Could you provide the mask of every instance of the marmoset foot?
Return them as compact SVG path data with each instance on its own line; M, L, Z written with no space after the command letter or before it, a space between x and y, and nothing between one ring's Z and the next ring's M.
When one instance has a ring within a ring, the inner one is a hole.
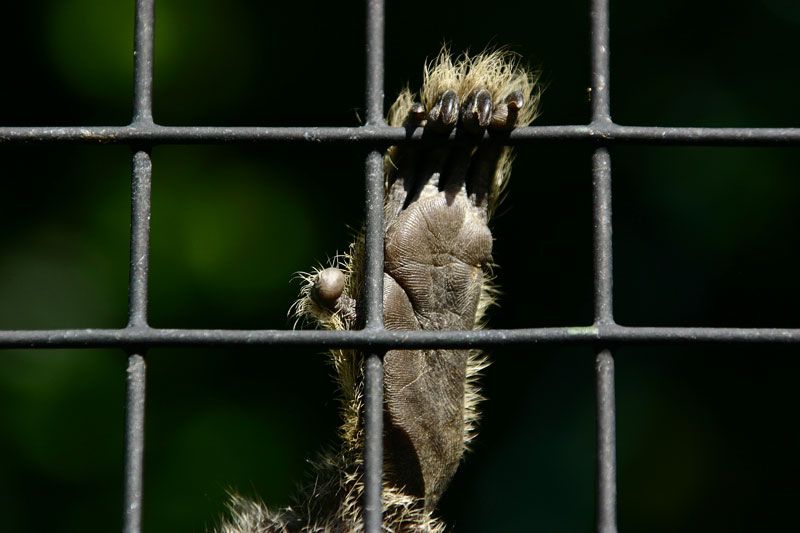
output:
M385 158L384 292L383 297L385 327L390 330L471 330L481 327L485 310L492 302L491 266L493 237L487 224L510 174L510 148L503 144L504 136L515 127L526 125L534 118L538 96L533 75L518 64L515 56L500 50L453 60L445 49L435 61L425 66L425 81L417 98L405 89L389 111L388 124L408 130L423 128L423 140L390 147ZM388 350L384 358L384 452L383 516L385 530L442 533L446 528L434 515L436 505L456 470L475 428L479 396L475 380L485 361L479 351L463 349ZM364 389L363 354L356 350L335 349L330 352L340 389L343 420L340 430L341 445L317 460L312 479L304 488L293 507L273 512L240 498L233 500L232 522L223 526L223 533L280 532L363 532L363 401ZM293 310L296 317L312 319L326 329L357 329L364 323L358 303L363 285L364 249L363 235L359 235L346 254L336 257L332 265L301 276L305 283ZM451 143L446 138L454 132L458 142Z
M386 203L384 300L385 328L395 330L470 330L478 326L491 261L492 236L488 227L490 198L495 198L502 183L497 174L509 151L502 144L448 145L433 143L398 146L392 150ZM470 427L465 402L469 350L390 350L385 357L385 391L387 411L387 477L424 501L428 509L435 505L461 461ZM521 90L513 90L495 100L487 87L475 86L459 102L458 91L448 88L438 93L427 111L423 102L412 103L403 122L407 126L423 126L425 136L444 136L456 129L456 137L478 137L486 131L509 132L515 125L526 100Z

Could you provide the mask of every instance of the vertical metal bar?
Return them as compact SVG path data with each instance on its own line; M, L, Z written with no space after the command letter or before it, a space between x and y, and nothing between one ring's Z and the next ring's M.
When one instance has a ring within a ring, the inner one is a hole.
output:
M154 39L154 0L136 0L135 29L135 43L134 54L135 58L134 75L135 80L134 93L134 123L152 123L152 91L153 69Z
M128 365L125 451L125 469L124 508L123 529L124 533L139 533L141 526L143 468L146 367L143 350L129 354ZM152 166L149 153L145 151L136 151L133 158L129 295L129 327L147 327L149 233L151 177Z
M366 168L366 244L367 256L366 271L366 329L383 329L382 293L383 289L383 230L384 196L383 157L381 151L373 150L368 154ZM367 125L385 125L383 106L384 94L384 0L367 0L366 71L366 93Z
M365 277L366 303L366 329L383 329L383 287L384 265L383 249L384 245L384 195L383 172L383 154L379 151L372 151L367 155L366 166L366 233L365 237L366 251Z
M123 533L140 533L141 527L142 477L143 465L144 430L145 386L145 375L146 367L144 357L138 354L131 354L128 360L125 447L125 476Z
M613 323L612 302L612 242L611 201L612 197L610 156L607 147L598 147L593 154L594 248L595 268L595 319L597 323ZM609 110L609 51L608 0L592 0L591 8L592 56L592 123L611 121Z
M383 353L373 352L366 355L365 366L365 469L364 524L366 533L379 533L382 529L383 424ZM380 151L370 151L366 161L366 262L365 269L366 315L365 328L379 330L383 328L383 223L384 210L383 157ZM383 111L384 61L384 0L367 0L367 60L366 91L367 125L384 125Z
M593 183L594 239L594 264L595 282L594 286L595 320L597 324L613 324L613 303L612 224L611 219L612 213L611 164L608 149L604 147L595 149L592 160Z
M379 352L372 352L366 355L365 368L365 492L364 510L365 528L367 533L380 533L382 523L383 423L383 354ZM381 152L373 151L367 156L367 187L366 276L366 329L383 329L383 321L383 158Z
M128 327L147 327L147 317L152 164L149 151L137 150L133 156L131 199L131 225ZM141 531L144 437L146 367L143 350L129 354L128 362L125 449L125 472L123 533L137 533ZM152 124L152 93L154 38L154 0L136 0L134 57L134 100L133 123Z
M610 100L609 79L610 75L609 60L609 17L608 0L592 0L590 16L591 30L591 60L592 64L591 85L592 122L610 122Z
M598 420L597 427L597 530L601 533L613 533L617 532L616 519L616 469L615 424L614 360L609 349L601 349L598 353L596 367ZM602 147L595 150L593 157L594 227L595 297L595 325L613 325L612 263L611 184L610 157L607 149Z
M133 165L131 220L130 266L129 291L129 326L138 327L147 325L148 282L149 264L149 244L151 197L151 185L152 165L149 152L142 150L134 152Z
M366 37L367 49L366 107L367 125L381 125L385 123L383 115L384 83L384 39L385 13L384 0L367 0L367 33Z
M596 364L597 402L597 529L599 533L617 533L616 510L616 423L614 380L614 360L609 350L603 350L597 355Z
M616 421L614 381L614 360L610 350L600 347L596 361L597 408L597 518L597 532L602 533L616 533ZM611 160L607 147L601 146L595 150L592 161L593 183L594 254L595 290L594 299L595 325L613 325L613 268ZM592 0L590 13L592 38L591 42L592 124L611 124L610 108L609 17L608 0Z

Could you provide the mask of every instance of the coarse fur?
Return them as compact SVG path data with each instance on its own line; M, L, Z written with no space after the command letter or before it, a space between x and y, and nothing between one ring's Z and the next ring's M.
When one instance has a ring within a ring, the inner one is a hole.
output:
M362 499L363 495L363 392L364 382L363 355L356 350L337 349L330 352L338 388L342 417L338 446L323 453L312 464L312 477L301 487L292 507L271 511L261 503L232 494L229 505L229 518L216 530L220 533L352 533L363 531ZM526 126L536 117L539 94L536 76L520 65L518 56L504 50L489 51L473 56L466 54L454 59L445 47L436 59L425 66L423 86L417 99L429 110L444 91L455 91L461 103L478 88L488 90L495 105L513 91L519 91L526 100L516 120L516 126ZM345 285L337 304L332 308L321 303L314 297L314 285L321 269L300 276L303 284L299 298L290 311L299 324L308 322L325 329L344 330L360 328L358 304L363 286L364 242L363 233L359 233L347 252L334 258L330 265L345 273ZM383 494L384 531L443 532L445 526L419 496L384 479ZM480 351L468 351L463 406L464 427L463 438L465 446L475 437L480 397L476 381L487 364L487 359ZM487 214L491 215L499 202L510 174L512 150L504 146L499 153L488 193ZM487 309L494 303L497 291L492 282L491 264L485 264L480 294L475 313L475 328L483 327ZM417 96L405 88L390 108L387 119L390 126L409 126L408 117ZM387 194L400 147L391 147L384 158Z

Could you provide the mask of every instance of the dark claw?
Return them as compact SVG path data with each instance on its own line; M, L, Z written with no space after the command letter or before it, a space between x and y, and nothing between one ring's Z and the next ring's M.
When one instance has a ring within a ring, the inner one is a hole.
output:
M435 131L442 133L448 132L455 126L458 116L458 99L456 93L452 90L446 90L439 98L428 114L428 121L427 125Z
M426 110L423 104L415 101L412 105L408 113L408 122L417 125L421 125L425 121L426 117Z
M492 102L491 95L486 89L474 90L468 97L461 108L461 123L465 130L473 134L480 134L490 124L492 116Z
M519 111L524 106L524 96L521 91L514 91L505 98L503 103L496 107L491 119L491 129L506 131L513 129L517 122Z
M505 101L509 108L517 111L523 107L524 103L524 96L522 92L518 90L512 92L506 97Z

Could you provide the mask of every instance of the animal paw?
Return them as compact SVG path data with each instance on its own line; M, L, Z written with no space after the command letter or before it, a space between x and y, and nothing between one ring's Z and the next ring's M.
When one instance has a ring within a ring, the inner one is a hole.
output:
M408 94L401 95L390 114L390 122L410 128L423 127L423 137L444 137L455 131L465 142L447 144L442 139L393 147L388 153L384 251L384 317L387 330L471 330L479 327L483 313L491 298L492 235L487 222L508 176L511 149L498 142L477 144L468 142L486 133L503 134L532 118L535 101L532 78L526 70L517 67L510 56L494 52L453 63L445 56L428 69L421 99L416 101ZM427 507L433 507L458 466L473 427L476 391L470 389L468 377L477 361L469 350L389 350L384 358L387 423L387 476L410 492L424 499Z

